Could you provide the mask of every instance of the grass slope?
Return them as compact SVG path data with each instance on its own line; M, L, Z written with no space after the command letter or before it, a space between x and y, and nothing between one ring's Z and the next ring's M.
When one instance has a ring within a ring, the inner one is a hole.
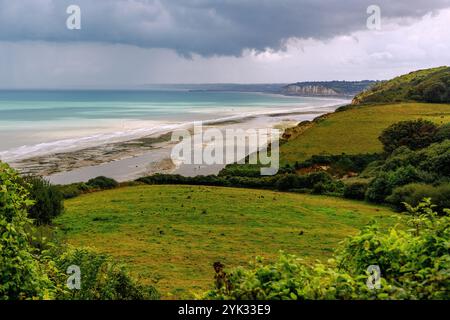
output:
M307 261L326 259L345 237L354 233L373 218L379 218L383 223L392 224L394 220L389 209L336 198L256 190L191 186L137 186L84 195L65 202L66 212L56 220L70 244L94 247L129 264L133 272L143 275L143 281L158 281L156 285L166 298L188 297L194 292L203 291L211 286L214 274L212 264L217 260L230 267L246 264L256 256L262 256L271 259L275 258L281 250L301 256Z
M397 77L391 80L382 82L359 94L353 99L353 104L388 103L411 101L422 102L450 102L450 67L442 67L420 70L412 72L408 74Z
M450 104L405 103L396 104L369 106L359 106L341 112L337 112L329 115L323 120L316 123L296 137L281 146L280 151L280 157L282 164L291 163L305 160L313 155L326 154L339 154L344 153L351 154L381 152L382 146L378 139L381 132L386 128L392 124L401 121L421 118L429 120L439 124L450 122Z

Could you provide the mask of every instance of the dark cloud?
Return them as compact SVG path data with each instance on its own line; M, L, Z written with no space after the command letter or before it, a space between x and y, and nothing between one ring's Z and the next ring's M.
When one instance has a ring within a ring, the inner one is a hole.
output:
M175 50L182 54L197 53L203 55L239 55L245 48L263 50L268 47L278 49L282 46L284 40L291 37L324 39L365 28L367 16L366 11L367 7L375 2L381 7L383 18L411 18L419 17L429 12L450 6L450 0L377 0L230 0L38 0L0 0L0 41L36 41L69 42L75 41L117 43L149 48L166 48ZM82 10L82 31L70 31L66 29L65 22L67 18L66 9L71 4L78 4Z

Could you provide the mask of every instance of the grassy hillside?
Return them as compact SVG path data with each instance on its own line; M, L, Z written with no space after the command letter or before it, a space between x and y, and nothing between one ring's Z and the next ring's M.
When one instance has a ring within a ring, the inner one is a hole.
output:
M325 154L339 154L344 153L351 154L381 152L383 147L377 138L383 130L392 124L400 121L420 118L430 120L438 124L450 122L450 104L403 103L398 104L354 107L342 112L338 112L328 115L316 123L303 125L309 127L304 130L298 127L300 134L280 147L280 156L282 164L305 160L313 155Z
M334 198L256 190L189 186L140 186L124 188L85 195L65 202L66 212L56 220L68 242L75 245L90 246L109 254L130 265L133 271L143 275L146 282L157 281L156 286L166 298L185 297L196 291L202 291L209 288L213 281L212 263L219 261L230 267L246 264L256 256L263 256L271 259L277 257L280 250L299 255L307 261L326 259L345 237L355 232L375 217L386 224L392 224L394 219L390 210L361 203Z
M372 88L357 95L353 100L353 104L387 103L402 102L409 101L439 103L450 102L450 67L440 67L429 69L416 71L378 84Z

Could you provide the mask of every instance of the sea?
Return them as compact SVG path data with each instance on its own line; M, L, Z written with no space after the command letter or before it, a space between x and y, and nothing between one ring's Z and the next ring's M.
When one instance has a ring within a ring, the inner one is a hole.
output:
M109 143L125 141L156 134L168 132L195 121L210 123L291 112L308 112L319 111L340 104L344 104L346 100L331 98L301 97L286 96L269 93L239 92L215 92L204 90L160 89L156 90L0 90L0 160L7 162L48 154L66 152Z

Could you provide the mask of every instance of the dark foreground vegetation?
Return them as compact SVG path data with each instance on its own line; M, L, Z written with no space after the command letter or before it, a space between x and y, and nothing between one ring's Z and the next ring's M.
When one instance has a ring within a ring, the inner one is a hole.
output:
M440 299L445 300L450 298L450 260L448 240L450 236L450 225L449 210L445 210L446 216L439 216L434 211L429 199L415 207L408 206L408 214L403 218L406 229L400 223L387 232L381 231L375 222L361 231L359 235L349 238L342 249L337 251L334 258L326 264L305 265L300 259L293 255L281 254L279 260L273 263L267 263L260 259L256 259L250 268L237 268L226 272L220 262L214 265L216 273L216 288L205 295L207 299L293 300L320 299L361 299L365 300L376 299ZM375 280L368 271L368 267L377 265L381 270L380 287L374 287Z
M49 299L84 299L117 300L156 299L160 296L153 287L141 285L131 277L124 267L116 263L105 255L101 255L90 249L69 247L45 237L39 237L39 229L34 225L29 215L35 215L40 223L43 223L42 216L38 211L47 207L40 203L51 198L56 202L56 198L52 198L49 187L41 181L25 179L7 165L0 162L0 262L0 300ZM83 271L81 290L69 290L66 284L69 276L66 272L71 265L77 265ZM30 192L37 192L35 196L30 196Z

